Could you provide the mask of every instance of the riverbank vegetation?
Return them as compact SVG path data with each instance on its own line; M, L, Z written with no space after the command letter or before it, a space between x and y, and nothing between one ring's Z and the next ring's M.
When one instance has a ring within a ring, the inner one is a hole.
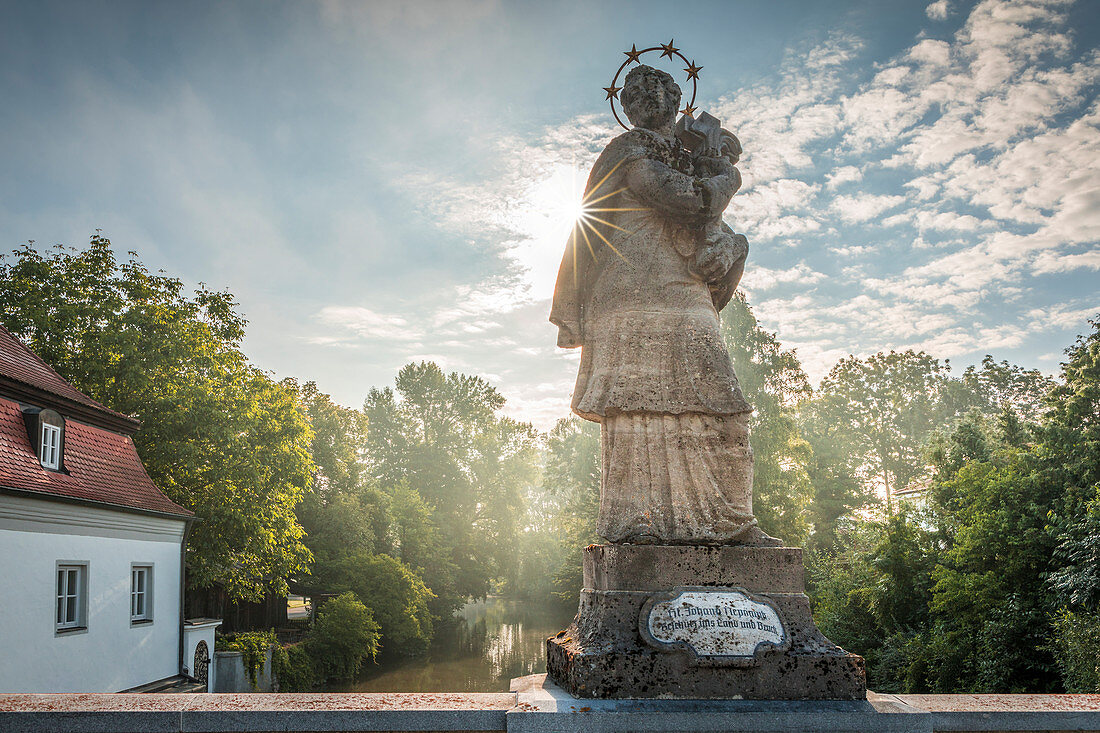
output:
M189 294L178 279L148 272L137 257L118 263L106 239L95 235L86 249L22 247L0 260L0 320L79 389L144 423L134 440L151 476L172 498L201 517L188 541L188 595L192 612L221 616L244 604L283 599L289 588L327 601L304 642L290 649L298 688L354 673L368 656L423 654L437 630L467 599L493 593L574 605L580 584L579 548L594 541L600 477L599 425L565 417L546 435L503 414L504 397L482 377L445 372L432 362L407 364L391 385L370 390L361 410L338 405L312 381L276 380L250 363L240 348L246 325L231 294L201 288ZM794 353L761 327L740 296L723 311L723 332L753 415L754 508L764 530L806 550L808 588L820 628L835 642L867 658L870 688L883 692L1100 692L1100 332L1097 322L1071 346L1056 378L989 357L957 374L947 361L919 351L888 352L840 360L814 389ZM339 650L312 654L334 636Z

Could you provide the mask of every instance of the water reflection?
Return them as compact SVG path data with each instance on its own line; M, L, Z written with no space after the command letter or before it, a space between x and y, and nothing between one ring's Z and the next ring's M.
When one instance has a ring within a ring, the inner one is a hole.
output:
M507 691L511 678L545 671L544 640L569 623L575 610L540 603L491 598L469 603L458 612L450 624L438 629L431 651L424 657L408 660L382 659L378 665L368 663L357 680L328 687L332 691L391 692L399 691L476 692Z

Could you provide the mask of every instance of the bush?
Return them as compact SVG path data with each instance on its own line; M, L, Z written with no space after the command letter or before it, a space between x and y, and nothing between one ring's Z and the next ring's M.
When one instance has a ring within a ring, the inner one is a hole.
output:
M417 574L402 562L390 556L360 553L345 560L339 568L345 582L339 584L362 599L369 599L371 612L380 626L385 645L389 652L412 656L426 652L434 633L432 618L427 603L435 596Z
M276 648L273 655L273 669L280 692L303 692L313 690L318 683L316 665L309 651L308 643L303 642L285 647Z
M1055 640L1051 650L1061 671L1066 691L1072 693L1100 693L1100 615L1081 613L1063 610L1054 622Z
M347 592L325 604L318 612L316 622L306 641L307 650L323 679L347 679L353 677L360 669L363 659L369 655L373 661L380 649L380 629L371 612L354 593Z

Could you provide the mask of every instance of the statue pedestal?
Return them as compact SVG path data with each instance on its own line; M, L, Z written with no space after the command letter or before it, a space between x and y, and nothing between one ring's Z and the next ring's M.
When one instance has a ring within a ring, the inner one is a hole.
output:
M861 700L867 698L863 659L834 645L816 629L804 590L802 552L799 548L724 546L592 545L584 549L584 582L577 616L568 628L546 641L548 677L572 696L586 698L764 699L781 700Z

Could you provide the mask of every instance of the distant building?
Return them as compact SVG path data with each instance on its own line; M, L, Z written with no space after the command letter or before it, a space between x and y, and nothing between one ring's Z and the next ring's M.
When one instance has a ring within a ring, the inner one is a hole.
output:
M131 438L139 422L107 408L77 390L0 325L0 643L0 692L113 692L180 682L180 672L205 679L205 669L196 668L195 659L212 656L213 623L193 624L185 641L181 602L185 544L193 513L169 500L147 475Z

